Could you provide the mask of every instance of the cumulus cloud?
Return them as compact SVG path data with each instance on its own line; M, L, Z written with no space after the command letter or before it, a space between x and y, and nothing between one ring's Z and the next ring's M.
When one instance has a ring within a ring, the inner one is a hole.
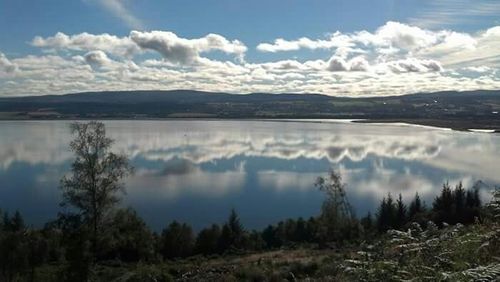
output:
M362 49L352 48L358 46L366 46L370 45L378 47L386 47L391 46L402 49L411 50L421 48L435 43L439 40L439 36L434 32L396 22L388 22L379 28L373 33L366 31L361 31L348 34L344 34L338 31L334 33L327 39L319 39L315 40L304 37L297 40L287 40L280 38L275 40L274 43L262 43L257 46L257 50L264 52L294 51L301 49L309 49L313 50L318 49L350 48L346 50L358 51Z
M260 92L280 93L284 92L313 93L348 96L390 95L447 90L500 89L500 26L473 33L466 33L449 30L430 30L395 22L389 22L372 31L360 31L349 33L336 32L319 39L300 38L295 40L278 39L271 43L258 44L257 49L263 52L293 51L302 49L321 50L316 57L313 51L305 60L298 54L293 54L289 57L282 55L280 60L267 60L256 62L244 60L248 46L236 39L228 39L222 35L212 34L197 38L186 38L169 31L133 31L122 37L110 34L97 34L83 33L71 35L60 33L47 37L36 36L30 44L49 52L41 56L28 55L9 59L4 55L0 55L0 76L14 79L2 83L1 95L54 94L85 91L136 89L187 89L237 93Z
M92 65L102 66L110 63L111 61L103 51L93 51L86 53L84 56L85 61L89 64Z
M1 51L0 53L0 76L3 72L3 74L11 74L17 70L17 65L16 65L9 60Z
M332 56L327 63L327 70L334 72L343 71L368 71L369 69L369 64L367 60L365 58L361 57L356 57L348 61L342 58L337 56Z
M38 36L33 39L31 44L36 47L59 50L103 52L117 56L130 58L142 51L155 51L162 55L164 59L174 63L188 64L189 63L198 62L200 58L200 54L213 51L221 51L228 54L233 54L242 60L247 49L243 43L237 40L230 41L220 35L214 34L209 34L201 38L193 39L181 38L172 32L166 31L153 31L149 32L131 31L130 35L125 37L118 37L113 35L105 34L93 35L95 34L83 33L69 36L60 32L50 37L45 38Z
M82 33L69 36L61 32L57 32L54 36L44 38L37 35L31 42L32 46L43 48L64 50L83 51L93 51L97 50L106 52L113 55L129 57L135 54L139 51L139 47L128 37L118 37L114 35L106 34L106 33L97 35L86 33Z
M408 58L408 59L393 61L387 63L388 68L392 70L392 71L396 73L411 72L424 72L441 71L442 67L439 62L432 60L421 60L413 58Z
M388 22L373 32L361 31L345 34L337 31L328 38L315 40L307 38L296 40L277 39L274 43L262 43L257 46L258 51L269 52L289 51L303 49L322 49L333 50L336 56L346 60L347 57L362 53L366 58L370 58L375 62L385 63L391 61L405 59L409 57L418 57L441 62L446 65L455 65L485 61L497 60L500 55L500 51L497 47L500 41L500 27L493 27L485 31L474 34L463 33L447 30L441 30L435 31L396 22ZM337 59L331 63L341 65L333 67L342 69L342 62ZM433 65L432 70L439 69Z
M276 39L273 43L261 43L257 46L257 50L264 52L294 51L301 49L309 49L313 50L318 49L331 49L335 47L348 47L353 46L348 35L345 35L339 32L336 32L327 39L313 40L307 37L303 37L297 40L291 40L291 41L280 38Z
M200 53L216 50L230 54L234 54L242 58L247 49L244 44L237 40L230 41L222 36L215 34L209 34L203 38L191 39L180 38L175 33L164 31L155 31L147 32L131 31L130 36L131 40L137 44L141 48L147 50L153 50L158 52L167 60L176 63L183 63L183 64L196 62L199 58Z

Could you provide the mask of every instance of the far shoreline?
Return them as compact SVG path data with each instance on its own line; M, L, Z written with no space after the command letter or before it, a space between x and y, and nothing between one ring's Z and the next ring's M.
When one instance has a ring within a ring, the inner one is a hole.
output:
M455 120L419 119L410 119L406 118L396 119L388 119L366 118L362 119L356 118L336 118L320 117L298 118L276 117L221 117L195 116L191 117L187 116L181 117L145 117L143 116L133 117L66 117L28 118L24 116L19 118L0 116L0 122L19 121L62 121L111 120L121 120L126 121L130 120L145 121L157 121L180 120L191 121L189 120L224 121L230 120L237 121L253 121L276 122L292 122L315 123L354 123L398 125L407 126L416 126L425 128L480 133L500 133L500 125L500 121L495 121L492 123L482 121L468 120Z

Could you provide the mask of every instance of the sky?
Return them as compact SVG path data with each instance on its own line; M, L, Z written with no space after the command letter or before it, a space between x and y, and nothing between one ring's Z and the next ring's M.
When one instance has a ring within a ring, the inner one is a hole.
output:
M122 90L155 90L188 89L241 94L255 92L278 93L320 93L335 96L378 96L450 90L500 89L500 0L216 0L0 0L0 97L32 95L59 94L87 91Z

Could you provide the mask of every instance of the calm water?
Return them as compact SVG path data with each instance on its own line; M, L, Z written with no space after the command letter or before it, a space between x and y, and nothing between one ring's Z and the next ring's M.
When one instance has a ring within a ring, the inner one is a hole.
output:
M174 219L190 223L197 229L212 223L224 221L232 207L237 208L245 227L259 228L289 217L307 217L318 214L323 195L313 187L315 178L326 173L330 167L338 168L348 185L349 198L359 215L375 209L380 199L389 191L394 195L401 193L409 199L418 191L426 201L431 201L445 181L455 183L461 180L469 187L478 178L491 185L500 183L500 135L459 132L408 126L335 123L244 121L105 121L109 135L116 140L114 149L128 154L136 170L135 175L126 180L127 193L122 204L134 207L150 226L158 230ZM24 215L28 223L38 225L54 217L59 209L59 180L69 169L72 158L67 146L71 138L68 121L7 122L0 122L0 208L12 211L18 208ZM482 196L488 197L485 189Z

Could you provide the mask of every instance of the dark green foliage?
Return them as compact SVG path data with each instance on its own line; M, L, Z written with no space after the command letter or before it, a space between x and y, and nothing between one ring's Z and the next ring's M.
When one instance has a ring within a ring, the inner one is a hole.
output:
M266 244L262 237L260 232L254 230L251 232L246 234L245 239L245 249L255 251L260 251L265 249Z
M0 235L0 281L4 280L7 281L13 281L17 276L23 272L28 269L29 248L24 234L20 232L14 232L11 231L7 232L2 232Z
M397 229L401 229L407 222L407 208L404 202L403 201L402 196L400 193L398 199L396 202L396 213L395 224L394 224Z
M390 229L395 227L396 223L397 208L392 197L390 193L389 193L386 198L384 197L381 202L381 203L377 212L377 226L379 232L384 232Z
M314 185L321 191L325 193L326 198L322 205L320 218L321 224L318 225L317 236L321 244L332 242L340 243L345 240L350 240L359 236L359 224L349 203L346 192L346 184L342 182L341 175L332 170L329 174L327 178L319 177Z
M270 249L276 248L281 246L283 243L276 233L276 229L271 224L262 231L262 239L263 239L265 243L267 248Z
M3 215L3 220L2 224L3 230L12 232L16 232L23 231L25 228L24 220L19 211L16 211L12 217L9 217L9 213L5 212Z
M120 200L118 193L123 190L121 179L127 176L132 170L128 163L127 157L123 155L117 155L110 151L112 145L114 141L106 136L106 132L104 124L96 121L92 121L87 123L74 123L71 127L73 134L75 134L75 139L71 141L70 147L75 156L75 160L72 164L72 174L68 177L63 177L61 181L61 187L63 200L61 205L76 210L81 217L81 223L87 225L91 236L92 249L95 258L100 248L99 244L106 227L105 222L111 211Z
M24 224L24 220L19 212L15 212L13 216L9 217L8 213L5 213L1 220L0 239L0 281L16 281L21 275L31 281L37 281L36 268L46 263L60 260L60 251L61 247L59 241L60 237L60 233L47 229L35 230L26 228Z
M365 237L369 237L368 238L372 235L375 230L375 226L373 218L371 213L369 212L368 211L367 215L360 220L360 223L363 228L364 233Z
M160 252L165 259L181 258L189 256L193 254L194 244L194 237L193 232L190 226L184 223L182 224L174 220L167 228L163 230L161 235Z
M235 210L232 209L229 217L227 222L223 225L221 235L219 238L219 250L222 252L226 251L230 249L242 249L244 246L244 235L245 231Z
M195 249L196 253L204 254L205 255L219 253L218 243L220 239L221 234L221 230L219 226L214 223L211 227L203 229L199 232L196 240Z
M107 253L104 255L111 260L116 258L126 262L148 261L154 258L154 244L153 237L151 232L143 220L137 214L135 210L128 208L128 209L119 209L114 216L107 236Z
M425 208L421 201L421 200L419 195L417 191L414 198L410 204L408 212L408 216L410 219L411 220L415 220L418 216L420 214L424 212L425 210Z
M379 232L384 232L390 229L403 229L410 222L416 222L424 226L428 221L432 221L440 225L444 223L451 224L461 223L466 224L474 223L476 219L480 219L480 215L481 203L477 186L476 184L471 190L466 190L460 181L453 190L448 183L444 184L440 193L434 200L431 211L427 211L417 192L408 209L400 194L395 203L390 193L383 198L377 212L377 228ZM364 224L367 224L365 219Z
M448 183L444 184L440 194L435 199L433 203L432 214L433 220L438 224L448 223L446 224L467 223L473 223L476 219L480 220L480 210L481 202L477 185L474 186L472 190L466 191L463 187L461 182L452 190Z

